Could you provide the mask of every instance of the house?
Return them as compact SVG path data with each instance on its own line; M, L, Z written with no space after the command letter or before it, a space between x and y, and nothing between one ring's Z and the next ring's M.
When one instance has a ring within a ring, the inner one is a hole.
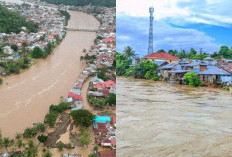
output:
M168 62L169 63L174 63L178 62L179 58L175 56L172 56L171 54L163 52L159 52L161 53L152 53L144 57L143 59L146 60L154 61L155 60L163 60Z
M97 154L101 157L116 157L116 152L114 151L99 151Z
M201 81L207 83L207 82L213 84L217 84L222 83L228 79L225 79L231 75L231 74L224 70L219 68L216 66L210 66L206 64L200 64L200 72L198 74Z

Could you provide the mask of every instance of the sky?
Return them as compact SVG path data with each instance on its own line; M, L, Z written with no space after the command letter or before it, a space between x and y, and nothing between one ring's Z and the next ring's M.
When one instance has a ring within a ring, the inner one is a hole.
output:
M122 52L127 45L131 46L135 51L137 55L142 56L140 57L147 55L148 47L149 19L149 7L153 5L154 9L153 34L154 46L153 45L154 52L160 49L167 51L170 49L174 49L179 50L184 49L188 51L192 48L196 49L199 53L201 47L205 53L212 53L219 50L222 45L230 47L232 46L232 13L231 9L232 4L232 0L117 0L117 52Z

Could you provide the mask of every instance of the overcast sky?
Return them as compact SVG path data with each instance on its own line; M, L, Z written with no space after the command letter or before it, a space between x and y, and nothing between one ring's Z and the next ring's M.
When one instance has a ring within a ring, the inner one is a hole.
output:
M188 50L191 48L195 48L198 52L201 47L206 53L213 53L214 51L218 51L221 45L226 45L230 47L232 46L232 0L117 0L117 51L121 53L126 45L132 46L136 53L142 56L147 55L148 43L149 19L149 6L153 6L155 10L154 13L154 51L161 49L169 50L170 49L178 49L176 50L184 49Z

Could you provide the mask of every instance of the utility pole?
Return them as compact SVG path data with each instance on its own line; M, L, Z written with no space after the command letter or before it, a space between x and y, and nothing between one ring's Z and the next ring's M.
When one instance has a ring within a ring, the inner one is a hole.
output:
M149 37L148 50L148 54L154 53L153 52L153 23L154 15L153 17L154 9L155 8L151 7L149 8L150 16L150 20L149 33Z

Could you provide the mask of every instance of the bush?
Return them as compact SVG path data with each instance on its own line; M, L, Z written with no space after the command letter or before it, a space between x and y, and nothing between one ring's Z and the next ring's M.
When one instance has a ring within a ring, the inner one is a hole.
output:
M42 134L43 135L38 136L37 139L42 143L46 142L48 137L49 136L46 136Z
M32 127L34 128L28 128L24 131L23 136L25 138L34 137L37 133L37 132L36 128Z
M196 87L203 85L202 84L200 80L201 79L199 79L197 74L193 72L189 72L185 74L184 79L186 82L186 84Z
M94 151L98 151L98 146L94 146Z
M3 82L3 81L0 77L0 86Z
M18 46L14 44L12 45L11 46L11 50L12 48L15 52L18 51Z
M110 93L109 92L109 97L108 97L107 101L111 106L111 104L116 105L116 94Z
M40 58L44 57L44 55L42 49L38 47L35 47L32 52L32 57L35 58Z
M80 144L84 146L85 145L89 145L91 142L90 135L84 127L81 131L82 132L78 135L80 136L78 140Z
M57 143L57 147L60 151L64 149L63 148L65 147L65 144L64 143L60 141L60 142Z
M49 126L53 127L56 121L58 114L57 112L49 112L45 117L45 123L48 123L49 125Z
M37 131L40 132L38 131L43 132L44 132L46 128L45 124L41 123L38 123L34 124Z
M66 110L67 109L69 109L72 104L73 103L61 102L60 104L56 105L51 105L49 111L52 112L56 112L60 113Z
M93 96L89 95L88 94L87 98L91 105L97 108L103 108L106 104L106 100L103 98L97 98Z
M79 125L84 127L88 127L92 124L94 116L90 111L84 109L80 109L80 110L73 111L72 110L71 115L76 125Z

